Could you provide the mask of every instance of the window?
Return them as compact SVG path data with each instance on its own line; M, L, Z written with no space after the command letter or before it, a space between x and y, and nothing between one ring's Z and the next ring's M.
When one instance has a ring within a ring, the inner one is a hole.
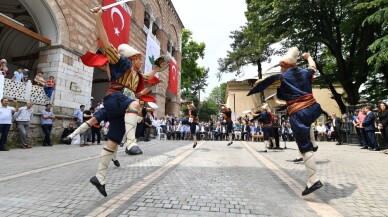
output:
M173 46L171 50L171 55L174 55L174 53L176 50Z
M155 22L154 21L152 28L152 34L155 35L156 35L156 33L159 28Z
M167 46L167 51L170 52L171 51L172 43L171 45L170 41L168 41Z
M145 10L144 21L144 27L145 25L148 29L149 28L151 20L149 13L146 11Z

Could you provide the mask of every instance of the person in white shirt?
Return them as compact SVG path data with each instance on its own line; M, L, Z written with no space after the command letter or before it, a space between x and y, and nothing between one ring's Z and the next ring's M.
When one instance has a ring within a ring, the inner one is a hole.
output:
M4 99L1 99L0 116L0 131L1 135L0 144L0 151L10 151L8 150L10 149L6 148L6 145L8 134L12 124L12 117L15 112L18 112L19 107L17 102L15 98L15 101L14 99L15 107L7 106L9 105L9 101L10 100L2 98Z
M20 108L19 111L14 114L15 120L16 120L19 133L21 142L21 148L23 149L32 148L32 146L29 142L28 139L28 135L30 124L31 119L33 116L33 109L32 107L33 105L31 101L28 101L26 105L26 106Z
M157 134L157 124L158 126L157 122L158 120L155 116L154 119L151 115L152 127L153 135L156 136Z
M320 141L324 141L325 140L326 132L326 127L321 123L323 122L318 122L318 127L317 125L316 129L318 132L318 137Z
M165 133L166 133L166 129L167 123L164 117L163 116L160 120L160 127L162 128L162 132Z
M163 134L163 130L161 126L162 126L162 122L160 118L158 119L155 118L156 121L155 122L156 132L159 133L157 132L162 132Z

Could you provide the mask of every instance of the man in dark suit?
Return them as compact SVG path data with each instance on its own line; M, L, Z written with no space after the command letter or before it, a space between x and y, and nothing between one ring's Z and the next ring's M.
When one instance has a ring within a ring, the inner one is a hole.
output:
M341 131L342 122L340 118L336 116L336 113L332 113L333 123L334 130L335 134L335 139L336 137L337 141L336 145L340 145L342 144L342 140Z
M376 131L375 124L375 116L373 112L372 111L372 107L370 106L365 106L363 109L364 114L366 115L364 121L362 122L362 126L363 126L365 131L367 144L369 148L369 150L378 151L379 151L379 149L375 136L375 129ZM366 147L362 148L365 149L366 149Z
M247 141L251 140L250 139L251 129L249 125L249 122L248 122L244 120L243 119L242 134L242 138Z

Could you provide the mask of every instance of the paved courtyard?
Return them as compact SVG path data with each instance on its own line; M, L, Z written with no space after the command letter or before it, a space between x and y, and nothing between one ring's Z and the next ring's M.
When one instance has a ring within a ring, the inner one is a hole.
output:
M325 187L306 197L300 195L305 186L306 174L303 163L296 163L292 161L297 155L296 143L287 143L287 150L270 150L266 153L258 152L264 147L264 143L236 142L228 147L226 142L208 141L201 141L196 149L192 149L192 143L188 141L167 141L153 140L148 143L139 142L139 146L143 149L144 154L139 156L127 156L121 147L118 157L121 167L110 165L106 188L109 197L104 198L88 181L96 173L101 146L82 147L65 145L56 145L52 147L36 147L26 150L19 149L0 153L0 216L189 216L388 216L387 169L388 156L381 153L363 150L354 145L344 145L338 146L330 142L320 142L317 154L318 174Z

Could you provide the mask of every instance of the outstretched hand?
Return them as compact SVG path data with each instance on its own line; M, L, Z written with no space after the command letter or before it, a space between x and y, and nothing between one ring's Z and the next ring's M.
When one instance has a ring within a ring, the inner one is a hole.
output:
M308 53L303 53L302 56L306 61L311 55Z
M102 6L100 5L96 5L96 7L89 10L93 13L93 15L97 17L97 16L101 16L103 11L102 8Z

